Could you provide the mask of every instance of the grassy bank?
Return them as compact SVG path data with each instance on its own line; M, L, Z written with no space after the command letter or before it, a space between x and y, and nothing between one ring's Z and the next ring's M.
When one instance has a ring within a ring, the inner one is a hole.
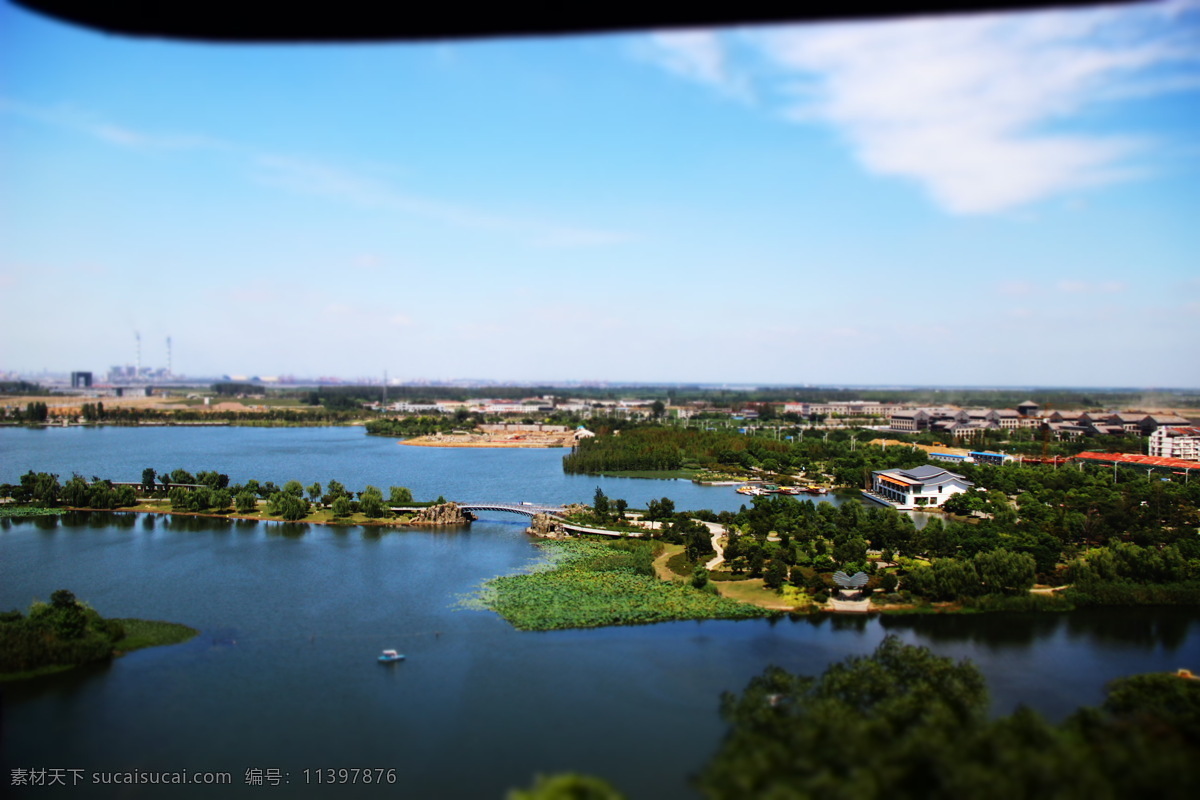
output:
M20 680L62 671L76 666L107 661L117 654L147 647L179 643L196 636L198 631L186 626L172 623L134 619L106 619L67 589L52 592L50 602L34 601L26 614L16 610L0 612L0 681Z
M692 480L698 475L698 471L693 469L679 469L675 470L623 470L615 471L607 470L593 474L604 477L651 479L663 479L667 480L676 479Z
M122 625L126 635L116 643L116 649L123 653L150 647L177 644L187 641L198 635L199 631L188 626L176 623L128 618L115 620Z
M115 509L114 512L148 513L166 515L201 517L234 520L277 522L287 522L282 517L269 515L265 510L265 504L260 503L259 508L264 510L249 512L239 512L231 510L221 512L213 511L198 512L174 510L168 501L148 500L133 506ZM327 508L314 508L311 513L301 519L292 521L296 524L313 524L339 526L388 526L399 527L408 526L413 514L372 518L360 513L353 513L344 517L336 517L332 510ZM426 507L437 504L432 502L414 502L406 505L417 507Z
M199 631L188 626L169 622L125 618L113 620L125 628L125 636L114 644L115 654L121 654L150 647L170 645L186 642L198 635ZM67 671L75 668L78 664L54 664L34 669L0 674L0 682L14 682Z
M762 616L765 610L691 588L688 584L657 580L652 565L658 546L652 542L555 541L542 543L548 560L527 574L500 577L487 582L471 605L493 610L520 630L540 631L698 619L735 619Z

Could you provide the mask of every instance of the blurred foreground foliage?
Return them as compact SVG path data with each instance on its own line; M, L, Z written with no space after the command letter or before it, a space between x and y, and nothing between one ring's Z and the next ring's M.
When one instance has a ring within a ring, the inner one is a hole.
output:
M1112 681L1100 708L1083 708L1056 726L1025 706L1006 717L990 718L988 689L981 671L968 661L957 662L889 636L868 656L851 657L829 666L820 677L797 676L770 666L740 694L726 693L721 700L721 713L729 727L722 745L693 782L703 796L717 800L873 800L1077 798L1089 800L1146 797L1187 800L1200 796L1200 680L1169 674L1136 675ZM625 796L599 779L566 773L539 779L531 790L513 790L508 800L619 800Z
M1200 681L1169 675L1139 675L1112 682L1102 707L1081 709L1057 726L1024 706L1007 717L988 718L989 696L982 673L968 661L958 663L888 636L871 656L852 657L830 666L819 678L796 676L774 666L755 678L740 695L725 694L721 711L730 728L719 751L699 775L695 785L709 798L902 798L1118 798L1142 796L1190 798L1200 796Z

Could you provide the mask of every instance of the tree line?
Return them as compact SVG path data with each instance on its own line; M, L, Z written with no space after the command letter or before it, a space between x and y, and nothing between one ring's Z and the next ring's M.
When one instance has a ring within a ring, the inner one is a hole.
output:
M392 516L392 506L431 505L416 502L408 487L392 486L386 498L379 487L369 486L357 493L350 491L338 480L330 480L324 487L317 481L306 487L294 479L281 485L252 479L240 484L230 484L228 475L214 471L189 472L181 468L159 472L149 467L144 469L138 487L127 484L116 485L113 481L93 476L91 481L76 473L63 485L55 474L30 472L22 475L18 484L0 484L0 498L10 498L15 504L42 507L67 507L87 509L116 509L136 506L145 498L166 499L173 511L223 514L235 511L244 515L260 511L260 501L268 515L291 521L303 519L317 509L329 509L333 518L342 519L357 514L374 519Z

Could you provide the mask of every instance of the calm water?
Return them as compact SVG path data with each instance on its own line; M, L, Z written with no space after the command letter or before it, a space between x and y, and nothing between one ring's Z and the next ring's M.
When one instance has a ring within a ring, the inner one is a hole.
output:
M4 688L2 784L14 768L109 770L215 770L233 773L235 793L333 797L344 789L304 784L304 769L365 767L396 769L401 797L496 798L540 772L575 770L603 775L635 798L690 797L686 781L719 742L722 729L716 711L720 691L737 690L770 663L810 674L849 654L868 654L889 631L953 657L974 659L988 676L998 714L1025 702L1058 719L1080 704L1099 702L1104 681L1132 672L1200 667L1200 615L1186 610L1140 610L1068 615L681 623L539 634L519 633L488 612L455 609L457 599L487 578L530 564L538 555L518 520L498 514L459 531L386 531L109 514L83 514L0 526L0 609L19 607L68 587L106 615L170 619L203 631L192 643L133 653L109 665ZM348 429L0 430L0 480L11 481L27 469L138 479L143 467L221 470L237 481L250 478L409 486L417 496L553 501L589 500L597 484L634 505L668 494L681 507L736 508L742 499L727 488L561 475L559 451L440 450L404 447ZM108 797L211 796L213 789L79 786L71 793ZM246 769L280 769L291 778L287 788L244 786ZM408 653L405 663L381 667L373 658L385 646Z
M63 482L74 472L116 480L139 481L146 466L165 473L181 467L191 472L213 469L228 474L234 484L251 479L281 483L293 478L306 485L336 479L354 491L373 484L386 491L390 485L408 486L419 501L441 496L461 501L524 501L548 503L591 502L597 485L611 497L627 499L631 507L645 507L648 500L670 496L679 508L736 510L746 499L731 487L700 486L687 481L663 481L562 474L561 462L565 449L463 449L402 446L394 438L366 436L361 427L299 428L148 428L0 429L0 482L15 482L28 470L58 473Z

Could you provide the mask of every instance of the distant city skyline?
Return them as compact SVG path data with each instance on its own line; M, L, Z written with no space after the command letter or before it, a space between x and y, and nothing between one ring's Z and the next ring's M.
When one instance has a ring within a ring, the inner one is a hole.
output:
M184 375L391 377L397 380L563 383L860 386L1200 387L1200 58L1200 1L873 22L417 44L230 46L113 37L64 25L0 4L0 219L1 373L93 371L136 362L134 334L141 334L141 364Z

